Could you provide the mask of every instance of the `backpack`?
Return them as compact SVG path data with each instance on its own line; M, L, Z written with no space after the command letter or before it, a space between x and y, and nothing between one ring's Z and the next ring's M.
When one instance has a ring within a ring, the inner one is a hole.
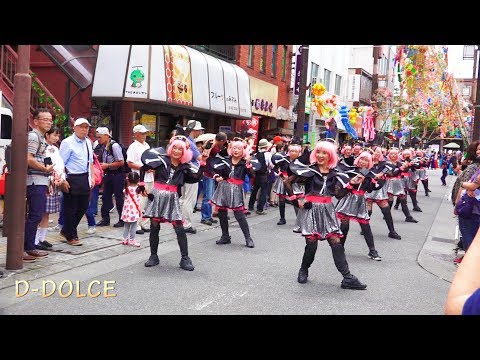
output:
M110 150L107 150L108 153L113 156L113 149L112 151L113 144L117 143L121 147L122 153L124 159L123 172L127 174L131 172L133 170L128 166L127 161L127 147L126 147L122 144L112 139L111 140L111 145L109 149Z

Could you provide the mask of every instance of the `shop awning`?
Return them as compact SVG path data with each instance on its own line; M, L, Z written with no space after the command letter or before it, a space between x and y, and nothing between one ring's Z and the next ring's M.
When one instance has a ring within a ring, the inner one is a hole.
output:
M203 111L227 115L241 119L251 119L251 110L250 87L249 77L243 69L235 65L200 52L190 47L178 45L99 45L95 73L93 82L92 97L128 100L136 101L165 103L175 106L195 108Z

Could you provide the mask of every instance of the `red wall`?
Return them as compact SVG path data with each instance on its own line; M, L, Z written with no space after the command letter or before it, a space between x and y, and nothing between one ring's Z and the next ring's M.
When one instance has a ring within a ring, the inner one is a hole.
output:
M40 50L38 45L32 45L31 48L30 65L31 71L35 73L39 79L61 105L65 108L65 101L67 78L65 74ZM91 99L92 85L75 95L78 88L75 84L71 83L70 92L70 98L75 97L71 100L70 107L70 115L75 118L82 117L89 118L91 115L90 110L91 106Z
M281 72L282 68L283 48L284 45L277 45L277 59L276 70L277 74L275 79L271 75L272 53L272 45L267 45L267 57L265 74L260 72L260 61L262 54L262 45L254 45L254 49L253 68L248 66L249 45L239 45L238 50L237 64L241 67L251 76L278 86L278 99L277 106L281 106L288 109L289 105L289 91L292 63L291 65L293 45L287 45L286 72L285 81L282 81L282 77Z

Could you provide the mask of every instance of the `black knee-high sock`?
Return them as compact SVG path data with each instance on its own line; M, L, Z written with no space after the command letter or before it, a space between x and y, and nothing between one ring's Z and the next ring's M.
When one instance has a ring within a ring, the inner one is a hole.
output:
M244 235L245 239L250 238L250 233L248 223L246 219L245 215L243 211L234 211L234 215Z
M286 201L285 203L285 198L279 198L279 204L278 209L279 207L280 217L281 219L285 219L285 207Z
M151 230L149 234L149 241L152 255L156 255L158 250L159 240L160 223L157 223L151 222Z
M399 206L401 202L399 197L398 196L396 200L395 207L399 208L397 207Z
M389 200L388 202L390 210L392 208L393 204L393 200Z
M409 194L414 208L418 208L417 193L416 191L411 191L410 189Z
M183 225L179 225L181 226L174 226L174 229L176 233L177 237L177 240L180 250L182 258L184 256L188 256L188 242L186 234Z
M229 226L227 217L228 215L226 210L218 210L218 215L222 232L222 236L224 236L228 237L229 235Z
M298 215L299 208L295 206L294 205L294 210L296 215Z
M306 269L310 267L314 260L317 249L318 243L318 241L308 241L307 239L304 254L302 260L301 268Z
M405 197L404 196L401 200L401 204L402 210L404 214L407 218L411 218L412 217L409 210L407 203L407 198Z
M371 217L373 210L368 210L368 213L370 217Z
M373 234L371 230L370 224L364 224L360 223L360 226L362 230L366 243L370 251L371 250L375 250L374 239Z
M428 194L429 190L430 191L428 187L428 179L423 179L425 180L421 180L422 183L426 194Z
M350 274L348 263L346 259L345 250L343 245L338 243L336 244L330 244L331 250L335 265L337 269L344 277Z
M381 209L381 210L388 228L389 232L393 233L394 232L395 232L393 221L390 208L386 207L382 208Z
M344 245L346 241L347 236L349 231L349 221L341 221L340 226L340 228L343 234L343 237L341 238L341 242L343 246Z

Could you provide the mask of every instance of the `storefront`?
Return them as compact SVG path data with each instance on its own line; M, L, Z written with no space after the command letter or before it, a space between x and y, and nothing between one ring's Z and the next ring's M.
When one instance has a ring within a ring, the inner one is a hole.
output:
M236 119L251 119L251 106L249 77L244 70L237 66L185 46L175 45L100 45L98 55L93 83L92 98L105 99L122 102L120 113L112 127L118 126L122 138L132 135L127 132L140 122L150 130L150 142L155 145L160 145L167 139L177 123L185 124L188 119L199 120L208 132L217 132L220 126L232 126Z
M277 110L278 86L269 83L250 76L251 111L253 115L251 118L243 121L240 120L236 122L234 130L242 133L250 129L251 132L254 132L255 142L256 144L260 138L265 137L271 132L277 130Z

